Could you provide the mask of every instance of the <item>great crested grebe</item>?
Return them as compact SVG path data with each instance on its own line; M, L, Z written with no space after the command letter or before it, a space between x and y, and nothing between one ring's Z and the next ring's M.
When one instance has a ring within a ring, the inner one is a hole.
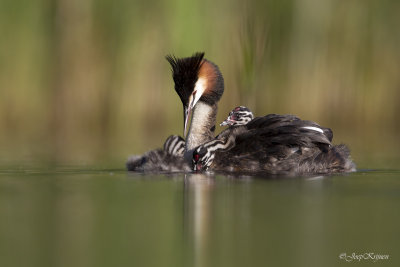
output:
M179 96L184 107L184 137L191 111L193 112L192 119L186 139L185 154L185 159L190 162L194 159L196 147L211 141L210 146L205 145L203 153L213 149L213 159L209 169L220 171L266 172L275 174L286 173L298 174L348 172L355 170L355 164L352 162L348 148L344 145L332 146L331 142L333 135L330 129L321 127L317 123L310 121L304 121L293 115L280 115L272 114L262 117L255 118L245 125L238 126L226 133L225 140L233 140L228 148L224 148L219 151L215 148L222 145L218 139L214 140L214 134L217 104L224 90L223 77L217 65L203 58L205 53L196 53L192 57L179 59L171 56L166 56L172 67L175 89ZM203 165L195 168L203 170ZM199 147L198 153L203 148Z
M217 109L217 103L222 95L224 88L224 82L221 73L215 64L203 58L205 53L197 53L191 57L183 58L176 58L172 56L166 56L166 58L171 65L172 69L172 74L175 85L175 89L182 102L184 110L184 136L186 136L188 121L193 110L192 122L186 140L178 136L170 136L166 141L164 145L164 149L158 149L147 152L143 155L136 155L129 157L126 165L128 170L133 171L153 172L166 171L186 171L191 169L193 149L204 143L214 139L215 125ZM182 152L186 152L184 158Z
M143 155L136 155L129 157L126 165L128 170L133 171L155 172L160 171L179 170L184 171L190 169L193 149L199 145L214 139L215 123L217 108L216 104L222 95L224 88L224 82L221 74L217 66L211 62L203 58L205 53L197 53L191 57L183 58L176 58L172 56L166 56L166 58L171 65L172 69L172 74L175 85L175 89L181 100L184 108L184 138L186 136L188 121L193 110L192 121L188 136L186 139L184 147L185 154L186 160L181 156L181 144L184 139L180 138L179 142L175 143L173 142L177 137L170 137L165 141L164 150L160 149L154 150L147 152ZM174 150L178 145L180 149Z
M172 74L176 91L182 101L184 112L184 136L186 138L185 151L190 153L185 153L185 158L187 154L191 163L191 154L194 148L204 143L214 139L215 126L217 110L217 103L220 99L224 90L224 81L221 73L215 64L203 58L205 53L195 53L192 57L182 58L176 58L173 56L167 56L166 58L171 65L172 69ZM192 112L193 114L189 130L186 137L188 122Z

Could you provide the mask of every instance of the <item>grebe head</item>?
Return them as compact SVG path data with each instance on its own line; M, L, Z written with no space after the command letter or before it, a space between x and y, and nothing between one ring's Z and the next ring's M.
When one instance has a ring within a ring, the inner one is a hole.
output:
M224 83L222 75L217 65L205 59L204 58L204 52L200 53L195 53L192 57L182 58L177 58L171 55L166 56L167 61L171 64L172 70L172 74L175 85L175 89L182 102L184 110L184 137L186 137L187 124L192 110L198 101L201 101L209 105L213 105L218 102L222 95L224 90Z
M193 165L193 170L196 171L200 171L207 170L210 166L212 163L215 156L215 151L210 151L207 147L201 146L200 146L193 151L193 157L192 161Z
M243 106L239 106L235 108L234 108L229 114L227 119L220 124L220 126L224 126L229 125L229 126L240 125L245 125L252 120L253 120L254 116L252 112L251 112L249 108Z

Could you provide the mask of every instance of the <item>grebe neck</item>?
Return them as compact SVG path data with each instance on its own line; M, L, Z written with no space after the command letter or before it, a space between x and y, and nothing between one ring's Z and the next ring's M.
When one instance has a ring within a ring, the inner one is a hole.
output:
M216 104L212 105L199 101L195 106L193 110L193 114L190 126L186 140L186 144L185 149L186 151L190 151L198 146L207 142L214 139L215 135L214 131L216 122L217 106Z

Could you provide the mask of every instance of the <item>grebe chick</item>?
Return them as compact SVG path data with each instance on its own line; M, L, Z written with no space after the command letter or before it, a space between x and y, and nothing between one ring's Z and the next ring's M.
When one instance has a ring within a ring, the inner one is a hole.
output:
M207 170L210 166L214 159L216 151L225 151L231 149L235 144L235 140L234 136L246 130L237 126L245 125L252 120L254 116L250 109L246 107L242 106L238 106L233 109L228 115L227 119L220 124L220 126L224 126L229 125L229 128L221 132L215 139L197 147L193 152L192 166L194 171Z
M250 109L244 106L237 106L239 107L235 107L232 111L231 110L226 120L221 123L220 126L227 126L227 125L231 126L240 125L244 125L253 120L254 116Z
M168 154L180 157L183 157L185 148L185 141L181 136L175 135L170 135L165 142L163 147L164 149Z
M175 135L170 135L166 140L164 144L163 149L159 149L153 150L147 152L143 155L134 155L129 157L127 161L126 166L129 171L150 172L175 172L190 171L190 168L186 161L184 161L183 157L185 141L182 137Z

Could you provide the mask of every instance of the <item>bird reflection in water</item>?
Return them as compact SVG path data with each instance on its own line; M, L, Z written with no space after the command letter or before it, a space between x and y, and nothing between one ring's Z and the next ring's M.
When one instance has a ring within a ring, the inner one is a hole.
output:
M188 266L207 266L207 255L207 245L209 242L208 238L210 237L212 210L212 194L215 187L215 176L211 175L192 173L194 174L186 174L184 180L184 234L186 245L187 253L185 253Z

